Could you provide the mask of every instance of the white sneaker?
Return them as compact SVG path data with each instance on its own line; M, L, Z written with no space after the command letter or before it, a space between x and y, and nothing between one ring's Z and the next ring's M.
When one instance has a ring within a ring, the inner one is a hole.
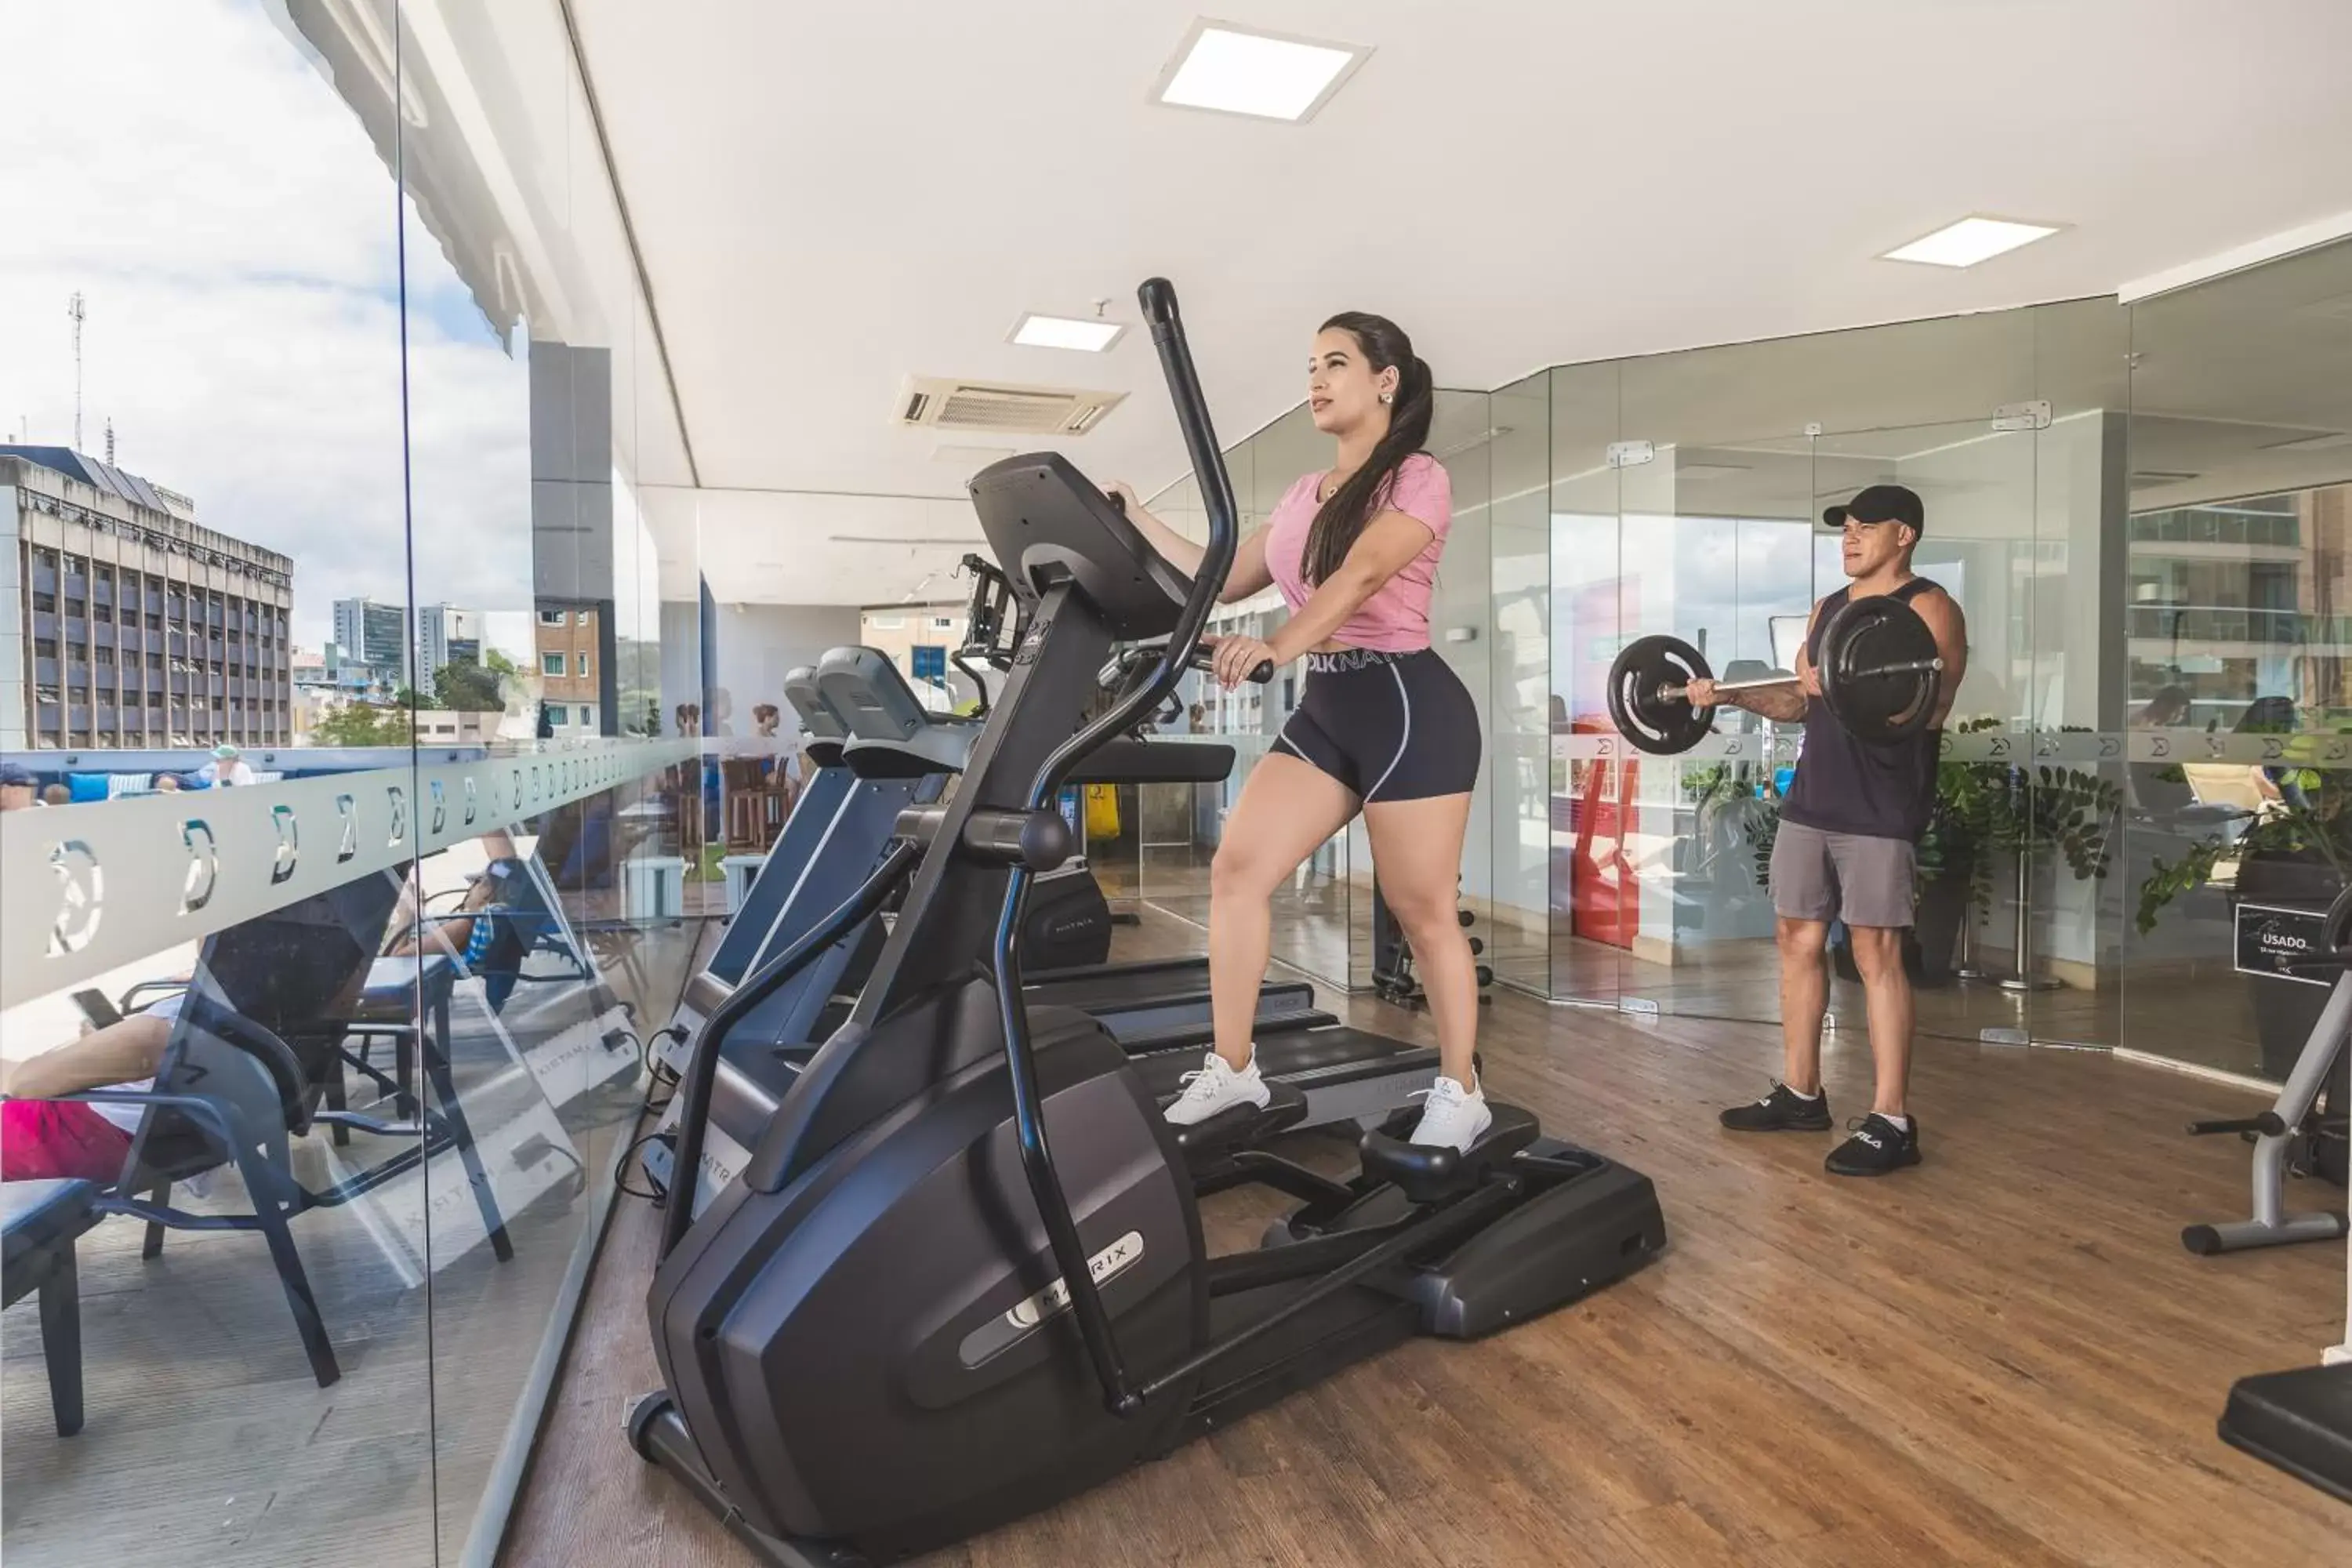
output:
M1271 1093L1253 1057L1248 1068L1236 1073L1213 1049L1207 1054L1203 1068L1183 1076L1184 1092L1166 1109L1165 1117L1170 1123L1181 1126L1192 1126L1235 1106L1246 1103L1263 1109L1270 1102Z
M1465 1152L1490 1126L1493 1119L1481 1088L1466 1088L1453 1079L1440 1076L1427 1092L1423 1115L1408 1141L1415 1145L1449 1146Z

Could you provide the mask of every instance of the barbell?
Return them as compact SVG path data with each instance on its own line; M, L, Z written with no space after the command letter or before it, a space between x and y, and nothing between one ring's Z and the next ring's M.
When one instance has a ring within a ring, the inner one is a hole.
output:
M1935 716L1944 665L1931 630L1909 604L1887 595L1852 599L1832 616L1822 633L1816 666L1825 705L1843 728L1866 744L1890 744L1923 731ZM1711 731L1716 707L1693 707L1687 697L1690 684L1713 678L1705 658L1693 645L1670 635L1638 637L1619 653L1609 672L1606 696L1612 721L1638 750L1663 756L1688 752ZM1717 683L1718 693L1797 684L1794 674Z

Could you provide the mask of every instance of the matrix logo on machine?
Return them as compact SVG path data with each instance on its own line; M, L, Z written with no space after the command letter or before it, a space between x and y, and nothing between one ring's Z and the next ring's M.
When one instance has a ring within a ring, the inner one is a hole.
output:
M1008 1311L1005 1319L1015 1328L1025 1330L1038 1326L1046 1318L1067 1309L1070 1299L1066 1279L1057 1279L1052 1285ZM1140 1233L1132 1230L1090 1258L1088 1271L1098 1287L1141 1258L1144 1248Z
M1026 1337L1046 1321L1068 1310L1070 1300L1066 1279L1057 1278L1052 1284L1002 1313L989 1319L965 1337L958 1354L965 1368L976 1368ZM1145 1244L1139 1231L1131 1230L1089 1258L1088 1271L1098 1288L1129 1269L1144 1257Z

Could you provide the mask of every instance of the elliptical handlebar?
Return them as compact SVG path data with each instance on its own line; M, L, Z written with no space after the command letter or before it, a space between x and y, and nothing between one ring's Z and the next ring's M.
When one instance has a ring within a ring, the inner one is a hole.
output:
M1139 644L1121 650L1108 660L1098 672L1097 684L1105 689L1115 689L1154 659L1162 656L1163 650L1158 644ZM1190 670L1206 672L1213 668L1213 656L1208 648L1197 647L1186 665ZM1272 679L1276 667L1271 659L1263 659L1246 677L1255 684L1268 684Z
M1036 818L1080 759L1131 727L1171 695L1187 669L1237 552L1237 507L1188 347L1171 284L1155 277L1139 287L1138 298L1150 330L1208 515L1210 537L1178 619L1148 677L1129 686L1106 711L1058 746L1040 766L1028 793L1026 813ZM1107 1407L1125 1417L1140 1412L1146 1396L1129 1376L1055 1165L1046 1135L1018 963L1019 916L1032 872L1017 862L1011 869L992 946L992 960L1022 1163L1087 1352L1103 1388Z
M1138 288L1139 301L1151 333L1208 518L1208 539L1188 597L1150 676L1050 755L1033 782L1027 805L1034 811L1054 797L1077 760L1107 741L1128 731L1141 715L1160 707L1185 674L1234 562L1238 544L1238 510L1227 467L1219 447L1182 325L1173 288L1165 279L1153 278Z

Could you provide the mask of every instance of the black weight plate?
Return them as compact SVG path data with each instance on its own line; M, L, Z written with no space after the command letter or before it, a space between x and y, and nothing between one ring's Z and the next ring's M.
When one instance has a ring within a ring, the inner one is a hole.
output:
M1869 596L1852 600L1833 616L1822 636L1820 677L1824 701L1843 728L1865 744L1888 744L1917 733L1927 726L1936 710L1940 682L1935 670L1894 668L1937 658L1936 638L1924 621L1906 602L1888 596Z
M1613 659L1605 690L1610 714L1617 728L1639 751L1666 756L1687 752L1711 731L1715 709L1695 709L1683 699L1660 697L1660 689L1711 677L1708 665L1696 648L1684 640L1663 634L1635 638Z

